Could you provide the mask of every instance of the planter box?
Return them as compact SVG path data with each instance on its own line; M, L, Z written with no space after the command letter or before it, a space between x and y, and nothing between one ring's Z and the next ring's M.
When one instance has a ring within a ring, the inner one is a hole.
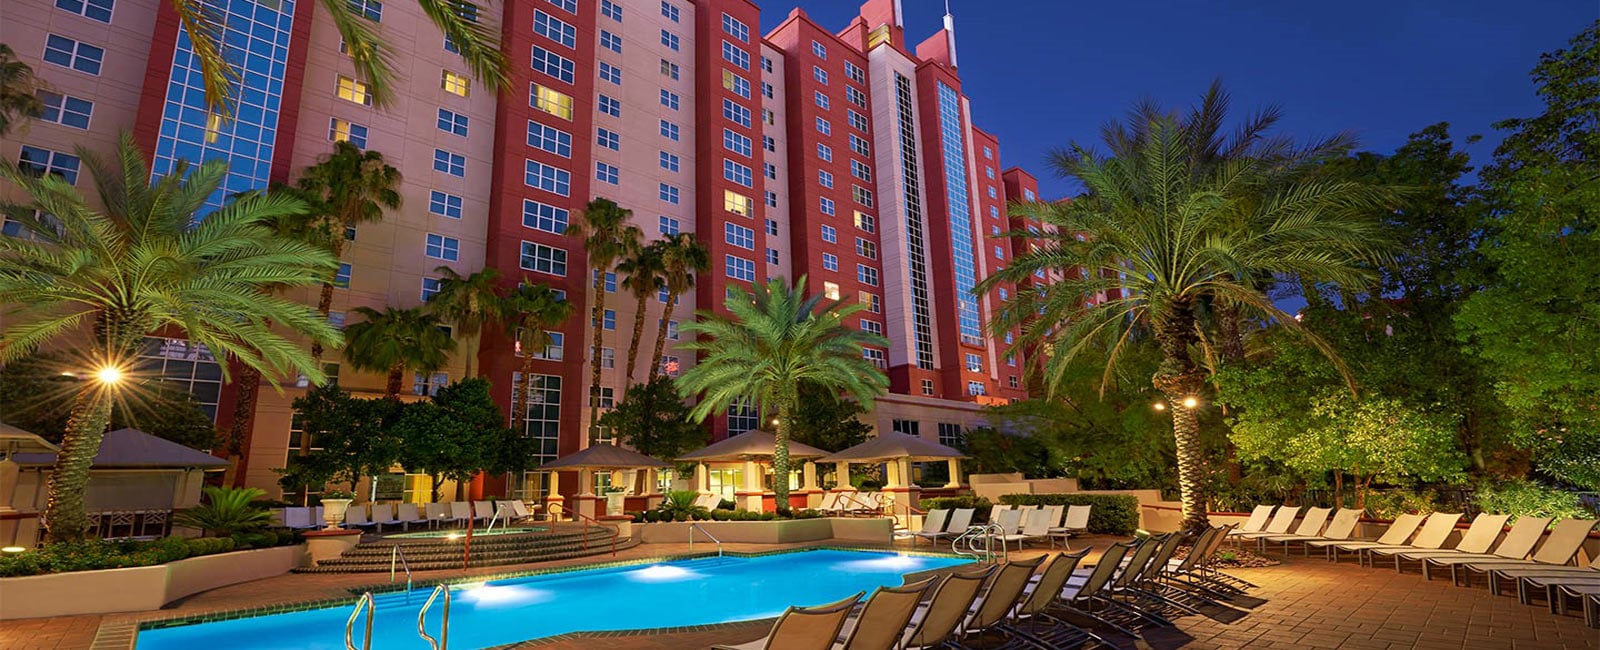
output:
M164 565L7 578L0 579L0 620L86 614L157 610L169 602L206 590L283 574L302 564L305 553L304 545L298 545L218 554L185 559Z
M853 542L890 543L893 532L893 520L886 518L818 518L812 519L764 521L710 521L696 522L705 531L724 543L776 544L821 541L830 539ZM685 522L634 524L635 536L645 543L684 543L688 541L691 523ZM706 536L695 531L695 542L715 546Z

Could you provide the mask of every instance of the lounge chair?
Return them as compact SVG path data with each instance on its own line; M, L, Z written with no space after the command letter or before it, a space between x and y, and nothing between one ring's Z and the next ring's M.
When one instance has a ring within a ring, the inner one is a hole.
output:
M1308 542L1309 546L1326 548L1328 560L1337 563L1339 550L1358 553L1361 548L1380 546L1390 546L1402 544L1411 538L1426 517L1422 515L1406 513L1398 516L1377 540L1360 540L1340 542Z
M1492 553L1438 552L1409 552L1403 555L1408 560L1421 561L1424 578L1431 579L1432 568L1448 566L1452 567L1452 580L1454 584L1457 571L1456 566L1468 562L1500 559L1509 560L1522 560L1529 555L1543 536L1552 519L1543 517L1520 517Z
M1300 507L1281 506L1276 512L1263 531L1255 532L1234 533L1232 537L1237 543L1243 540L1253 540L1260 537L1264 537L1287 534L1300 511Z
M884 504L881 493L875 492L858 493L847 506L849 514L865 516L875 516L881 514L884 507Z
M1112 543L1103 553L1095 566L1086 573L1079 569L1063 588L1057 601L1058 605L1070 612L1093 619L1128 636L1138 638L1138 633L1095 612L1097 604L1102 605L1102 609L1118 608L1123 607L1102 594L1122 566L1122 561L1133 546L1130 542Z
M1044 561L1044 555L1031 559L1014 561L1001 566L977 603L961 626L957 637L961 642L993 632L1006 633L1002 626L1022 599L1033 573Z
M1496 570L1491 572L1491 590L1498 595L1499 583L1509 580L1540 579L1563 578L1586 578L1600 576L1600 555L1597 555L1587 567L1559 566L1533 566Z
M1486 553L1499 537L1510 515L1480 513L1462 536L1454 550L1438 549L1427 550L1393 549L1378 548L1370 551L1374 556L1393 557L1397 573L1402 570L1404 561L1421 561L1425 557L1457 554L1478 555Z
M1310 556L1310 550L1314 542L1344 541L1349 539L1358 523L1363 510L1357 509L1342 508L1333 515L1332 520L1321 534L1301 535L1282 535L1260 538L1265 542L1276 544L1281 542L1284 547L1284 554L1288 556L1290 544L1297 542L1301 543L1306 555Z
M295 530L308 530L318 528L318 523L313 518L313 509L306 507L291 507L285 509L284 516L285 527Z
M1257 535L1252 537L1257 543L1259 552L1265 553L1267 542L1278 542L1286 538L1292 539L1319 536L1331 513L1331 508L1313 507L1306 511L1299 524L1292 533L1276 535ZM1287 556L1287 543L1285 543L1285 553Z
M1060 522L1060 511L1047 508L1041 508L1036 510L1024 511L1023 524L1020 532L1024 538L1019 543L1024 544L1029 541L1050 540L1049 529Z
M1503 569L1517 569L1538 566L1564 566L1570 563L1577 554L1589 532L1595 525L1595 520L1575 519L1566 519L1556 524L1533 555L1531 560L1508 560L1502 559L1463 563L1467 571L1462 574L1462 584L1470 584L1470 572L1489 573ZM1491 589L1497 589L1498 585L1491 583Z
M700 495L696 500L694 506L708 510L715 510L720 506L722 499L720 494L713 493Z
M1089 519L1093 506L1085 505L1073 505L1066 508L1064 523L1059 527L1050 528L1049 532L1052 537L1052 549L1054 545L1054 539L1059 537L1064 548L1070 549L1069 540L1071 536L1087 532Z
M1253 533L1262 532L1267 524L1275 506L1269 505L1257 505L1252 511L1247 521L1230 531L1229 535L1241 535L1247 533Z
M1049 512L1048 523L1045 535L1047 538L1051 538L1052 548L1054 547L1053 535L1052 531L1063 528L1063 517L1065 509L1065 505L1054 505L1050 506L1043 506L1042 509Z
M1019 543L1023 538L1021 531L1022 520L1025 513L1019 510L1003 510L998 513L996 520L991 520L991 524L999 527L1000 531L996 537L1003 542L1003 549L1008 541L1015 541Z
M905 631L922 598L930 587L939 580L935 577L893 588L881 587L872 594L858 614L846 621L840 640L843 650L891 650L899 646Z
M912 539L914 547L918 538L926 538L932 541L943 535L951 511L947 509L934 509L927 512L924 517L924 525L921 531L912 532Z
M859 592L853 596L835 603L811 608L789 607L777 620L767 637L737 646L715 645L713 650L831 650L845 621L864 592Z
M1014 612L1012 619L999 624L1000 629L1026 642L1048 648L1060 647L1092 640L1105 647L1110 645L1097 635L1049 613L1078 565L1090 549L1086 548L1075 552L1057 554L1031 584L1023 599Z
M1562 598L1569 597L1582 599L1585 622L1591 628L1600 629L1600 586L1561 585L1559 594ZM1555 605L1558 614L1565 614L1564 600L1558 600Z
M816 509L819 513L827 514L837 512L837 504L841 493L833 492L828 492L823 495L822 500Z
M1401 552L1411 550L1440 549L1453 532L1463 513L1432 513L1409 544L1387 546L1383 545L1366 546L1357 551L1363 564L1371 566L1377 552Z
M492 521L495 513L495 509L492 502L487 500L483 501L471 501L473 514L472 516L475 521L480 521L486 524Z
M997 519L1000 513L1014 509L1012 506L1000 504L991 505L991 508L986 519L987 523L998 523Z
M346 511L344 524L364 529L376 525L369 517L366 504L350 504Z
M458 501L454 501L449 503L450 511L450 519L455 522L461 525L466 525L467 523L476 519L471 502Z
M393 504L372 504L370 520L376 527L376 531L381 533L384 525L398 525L402 523L401 520L395 517Z
M418 505L414 503L402 503L398 505L397 514L397 518L404 530L409 530L409 526L414 523L421 524L427 524L428 520L419 512Z
M1600 587L1600 570L1590 569L1579 570L1569 574L1536 574L1520 576L1517 580L1519 600L1524 604L1532 604L1532 594L1539 593L1543 594L1553 613L1561 613L1561 596L1559 592L1562 587ZM1591 566L1600 566L1600 555L1596 560Z
M962 622L995 569L993 565L978 572L949 574L939 583L928 603L913 615L909 629L904 634L902 647L908 650L945 647Z
M426 503L424 508L430 527L437 527L448 522L454 522L450 504L445 502Z

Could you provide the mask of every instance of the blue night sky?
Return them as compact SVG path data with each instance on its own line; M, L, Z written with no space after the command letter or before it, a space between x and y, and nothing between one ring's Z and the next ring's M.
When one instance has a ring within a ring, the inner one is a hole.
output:
M1105 121L1120 116L1135 101L1148 95L1168 106L1186 106L1217 76L1233 92L1236 115L1277 102L1286 112L1279 128L1303 138L1352 131L1366 150L1390 152L1409 134L1438 121L1449 121L1459 144L1468 134L1483 134L1485 141L1467 148L1481 166L1499 138L1489 127L1495 120L1532 114L1540 107L1527 74L1541 53L1559 48L1600 13L1598 0L1342 0L1335 2L1216 0L1208 2L1071 2L1063 0L951 0L963 87L972 100L976 125L999 136L1004 166L1020 166L1040 177L1044 198L1073 194L1073 186L1042 168L1046 151L1074 139L1092 141ZM913 46L940 28L943 0L903 0L908 42ZM801 0L796 3L820 24L837 32L855 15L858 3L847 0ZM783 21L792 1L763 1L765 32Z

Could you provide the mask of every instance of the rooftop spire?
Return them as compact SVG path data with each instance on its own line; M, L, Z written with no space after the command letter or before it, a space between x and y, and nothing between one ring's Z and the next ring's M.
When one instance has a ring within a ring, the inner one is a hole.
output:
M952 69L958 67L956 47L954 20L950 10L949 0L945 0L944 29L946 34L949 53L950 63Z

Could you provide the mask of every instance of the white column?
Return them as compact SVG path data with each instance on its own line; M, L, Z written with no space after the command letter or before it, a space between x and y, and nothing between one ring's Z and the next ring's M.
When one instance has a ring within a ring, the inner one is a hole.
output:
M945 487L948 488L959 488L961 484L960 477L960 459L956 458L952 458L947 460L949 475L949 479Z

